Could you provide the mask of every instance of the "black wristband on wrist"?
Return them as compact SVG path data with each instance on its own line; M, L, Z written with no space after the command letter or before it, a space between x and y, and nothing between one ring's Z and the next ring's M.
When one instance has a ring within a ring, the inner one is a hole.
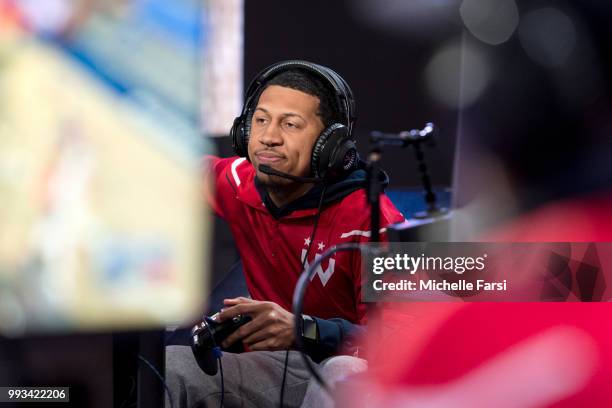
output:
M311 317L307 315L303 314L302 317L302 329L301 331L303 340L307 342L314 343L318 343L318 328L315 320Z

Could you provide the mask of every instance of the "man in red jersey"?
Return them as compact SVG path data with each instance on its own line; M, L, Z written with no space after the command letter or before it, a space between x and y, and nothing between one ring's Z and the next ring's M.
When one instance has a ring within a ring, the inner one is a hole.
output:
M234 147L239 157L206 159L206 172L211 170L216 190L210 200L216 213L228 221L241 257L250 298L225 299L225 309L216 317L220 323L240 314L250 316L253 320L238 329L223 342L225 347L240 341L252 352L240 354L225 353L221 359L224 371L224 402L226 406L242 406L247 402L256 406L278 405L282 393L284 406L298 406L302 404L310 376L297 353L284 352L295 346L294 315L290 312L292 296L299 275L326 250L341 243L370 241L370 213L364 189L366 177L365 164L358 159L353 136L354 106L352 92L344 80L330 69L304 61L286 61L267 68L252 83L247 91L245 107L231 129ZM338 252L319 266L306 294L302 319L302 338L312 359L318 363L337 354L366 321L366 306L361 301L360 253L356 252ZM221 379L203 374L186 348L168 347L168 382L173 392L174 406L198 406L219 405ZM383 194L381 198L381 225L385 226L405 219ZM355 358L354 370L363 369L364 362ZM383 172L382 184L388 184L388 177ZM344 359L342 365L351 369Z

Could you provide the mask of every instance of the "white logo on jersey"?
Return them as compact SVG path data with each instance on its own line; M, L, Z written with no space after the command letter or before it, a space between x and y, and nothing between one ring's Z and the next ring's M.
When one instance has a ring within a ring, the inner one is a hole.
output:
M324 271L320 263L316 269L316 275L312 276L311 281L317 274L319 277L324 287L333 274L335 269L335 259L331 258L329 260L327 269ZM304 264L304 270L308 270L310 267L308 260L304 261L305 257L306 257L307 249L302 249L301 260ZM315 254L315 261L321 258L321 254Z

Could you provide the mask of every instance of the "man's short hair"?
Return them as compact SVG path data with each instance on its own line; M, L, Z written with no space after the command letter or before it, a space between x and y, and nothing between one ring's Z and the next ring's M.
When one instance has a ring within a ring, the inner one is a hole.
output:
M285 71L273 77L265 86L262 91L271 85L275 85L289 88L300 91L318 98L319 103L317 114L326 128L334 123L346 124L346 118L341 114L334 91L320 78L317 75L305 70L297 68Z

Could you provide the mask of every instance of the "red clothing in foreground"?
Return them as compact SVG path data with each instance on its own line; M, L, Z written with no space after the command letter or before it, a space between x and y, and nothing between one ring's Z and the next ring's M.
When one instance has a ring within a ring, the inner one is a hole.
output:
M347 396L345 402L357 405L369 391L380 406L430 406L470 408L477 407L612 407L612 305L604 303L398 303L389 306L380 317L371 321L368 342L372 359L366 388ZM487 240L506 242L612 242L612 195L603 195L551 203L521 217L486 235Z

